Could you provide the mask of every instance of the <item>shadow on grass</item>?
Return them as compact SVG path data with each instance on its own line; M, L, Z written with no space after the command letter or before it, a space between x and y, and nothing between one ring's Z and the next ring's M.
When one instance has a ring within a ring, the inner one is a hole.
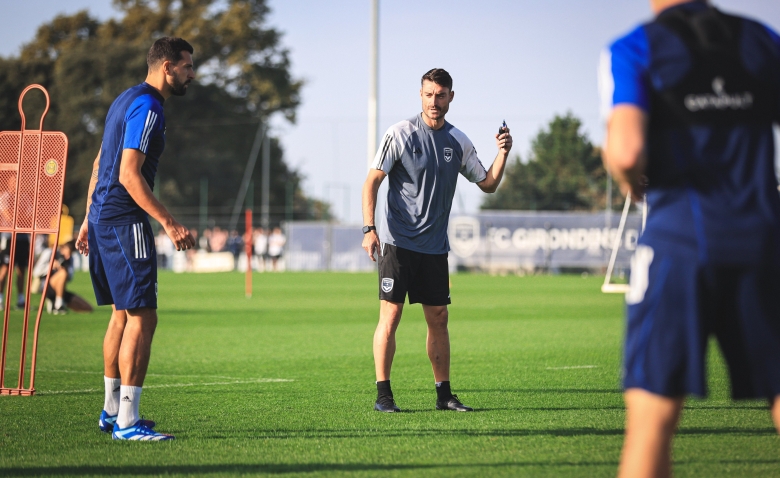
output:
M433 470L450 471L473 469L475 476L493 469L531 468L542 467L548 470L552 468L586 468L605 467L616 468L618 464L615 460L594 462L521 462L474 464L373 464L368 463L344 464L311 463L307 464L267 464L173 465L133 465L127 466L73 465L69 466L0 468L3 476L72 476L111 475L115 476L184 475L229 474L237 475L252 474L286 474L312 472L336 472L345 473L356 472L429 471ZM707 461L711 465L771 465L780 464L780 459L772 460L760 459L729 460ZM676 466L701 462L687 460L674 462Z
M371 429L330 429L262 430L256 431L232 429L228 431L212 430L211 434L201 436L208 440L238 439L270 440L275 439L311 439L334 438L340 439L365 438L375 438L379 439L413 437L429 437L467 438L488 437L492 438L505 437L569 437L592 436L622 436L625 431L621 428L610 429L584 428L538 429L501 429L497 430L463 429L444 429L389 429L385 430ZM685 428L678 431L677 436L736 435L764 436L777 434L773 428L745 428L725 427L723 428ZM202 437L191 437L196 440Z
M536 389L530 388L523 388L487 389L483 388L481 389L460 389L454 390L459 393L474 392L474 393L497 392L515 394L543 393L566 394L570 393L579 394L623 394L622 390L618 388L602 389L583 389L561 388L540 388ZM428 390L426 389L418 389L421 390Z
M20 476L111 475L115 476L124 475L178 475L232 474L236 475L251 474L284 474L308 472L381 472L402 471L453 470L475 468L475 473L479 475L479 469L485 470L502 468L553 467L598 467L603 466L616 467L618 462L584 462L580 463L564 462L518 462L516 463L454 464L377 464L370 463L342 464L311 463L307 464L243 464L197 465L99 466L82 465L23 468L0 468L2 476Z

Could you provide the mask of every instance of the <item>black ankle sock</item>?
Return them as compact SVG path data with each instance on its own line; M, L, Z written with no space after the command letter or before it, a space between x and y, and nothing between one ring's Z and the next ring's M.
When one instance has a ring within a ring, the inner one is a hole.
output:
M452 394L449 381L445 381L441 382L437 382L436 387L437 397L438 401L445 401L449 400L452 396Z
M390 380L383 381L376 381L377 391L377 400L384 398L388 398L392 399L393 397L390 384Z

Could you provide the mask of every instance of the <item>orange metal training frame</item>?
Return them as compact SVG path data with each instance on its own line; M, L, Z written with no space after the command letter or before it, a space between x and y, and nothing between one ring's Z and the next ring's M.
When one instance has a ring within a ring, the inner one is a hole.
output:
M59 242L60 216L62 204L67 155L68 139L63 132L43 131L43 125L50 103L48 92L40 85L34 84L27 87L20 96L18 106L21 117L21 131L0 131L0 233L11 233L9 262L7 271L1 347L0 352L0 395L33 395L35 391L34 385L38 335L44 299L42 294L34 327L30 368L29 386L25 387L25 368L28 338L32 272L36 236L43 234L55 234L54 248ZM30 234L30 246L26 287L26 296L23 319L18 381L15 387L5 387L7 339L9 327L12 281L18 234ZM25 130L26 122L22 104L25 94L34 88L42 91L46 100L46 106L41 116L39 130ZM48 281L56 254L53 250L47 272L44 288Z

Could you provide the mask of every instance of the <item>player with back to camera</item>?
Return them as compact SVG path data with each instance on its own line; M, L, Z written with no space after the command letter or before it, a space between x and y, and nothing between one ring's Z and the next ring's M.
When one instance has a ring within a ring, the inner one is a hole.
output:
M113 305L113 310L103 344L105 375L105 400L99 423L100 429L121 440L169 440L174 436L153 431L154 422L139 419L139 405L142 388L148 366L152 340L157 322L157 269L154 237L148 219L148 214L160 223L178 251L193 248L194 240L186 227L179 223L154 196L152 192L159 160L165 145L164 101L171 96L183 96L195 75L192 58L193 47L183 39L166 37L155 41L147 55L148 73L146 81L121 93L109 108L101 149L94 163L87 202L87 216L78 234L77 245L80 252L89 254L90 272L98 305Z
M422 75L420 93L422 113L389 127L371 166L362 191L364 227L363 247L373 261L378 253L380 316L373 343L377 392L375 410L383 412L398 412L390 385L390 373L396 347L395 334L400 321L407 292L411 303L421 303L428 328L427 351L432 365L437 395L436 410L472 411L450 391L450 345L448 327L448 306L450 299L447 255L449 250L447 234L449 216L459 173L486 192L494 193L501 180L512 141L508 128L503 127L495 137L499 151L492 166L486 172L469 137L444 120L454 96L451 76L443 69L435 68ZM375 210L379 186L387 175L389 183L384 212L375 224Z
M630 289L626 296L628 318L623 367L627 413L626 432L619 473L623 477L664 476L671 475L671 444L686 394L706 396L705 356L710 335L717 339L728 366L733 399L766 398L776 426L780 429L780 250L780 201L774 167L773 125L780 119L780 36L758 22L722 13L700 0L650 0L656 18L614 42L602 55L600 82L608 125L604 161L624 192L639 200L646 194L649 210L647 224L632 261Z

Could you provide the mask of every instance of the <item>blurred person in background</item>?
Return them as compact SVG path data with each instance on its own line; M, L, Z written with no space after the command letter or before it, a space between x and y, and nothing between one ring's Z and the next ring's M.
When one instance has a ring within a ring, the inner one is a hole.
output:
M268 256L272 263L272 267L274 272L278 271L278 262L282 255L286 241L286 239L280 227L274 227L268 238Z
M207 252L211 252L211 248L210 243L211 243L212 231L209 227L203 230L203 235L199 238L198 243L198 249Z
M53 248L48 248L43 250L34 266L32 271L34 282L32 289L39 293L45 293L45 306L48 313L56 315L63 315L69 310L76 312L92 312L93 308L84 298L67 290L67 283L72 280L74 271L75 241L72 239L58 246L48 282L46 285L46 277Z
M234 268L238 267L239 256L240 256L243 250L244 246L244 238L240 235L236 229L230 231L230 235L227 244L227 250L233 255L234 259Z
M210 252L221 252L225 251L227 244L228 236L228 232L222 229L218 226L215 226L211 232L211 236L209 242L210 248Z
M172 268L173 258L175 248L173 243L165 232L165 230L161 228L158 233L155 239L155 243L157 251L158 261L158 267L164 269L168 270Z
M14 262L13 267L16 280L17 299L15 305L18 309L23 309L25 305L25 289L26 275L29 264L30 242L30 234L18 233L16 243ZM11 233L3 233L0 236L0 306L4 306L4 295L6 291L6 280L8 276L8 268L10 264L11 242Z
M261 227L255 229L254 234L253 254L256 258L258 265L258 271L265 271L265 263L267 256L268 237L265 233L264 229Z
M780 122L780 36L765 25L746 18L724 14L701 0L650 0L656 17L612 43L602 54L599 79L607 136L603 152L605 165L626 195L648 203L649 215L631 264L630 288L626 295L627 321L622 375L626 408L626 430L619 471L620 477L663 477L672 475L671 446L686 395L707 396L706 361L709 338L716 338L728 366L733 399L765 399L780 431L780 281L780 199L775 169L773 126Z

